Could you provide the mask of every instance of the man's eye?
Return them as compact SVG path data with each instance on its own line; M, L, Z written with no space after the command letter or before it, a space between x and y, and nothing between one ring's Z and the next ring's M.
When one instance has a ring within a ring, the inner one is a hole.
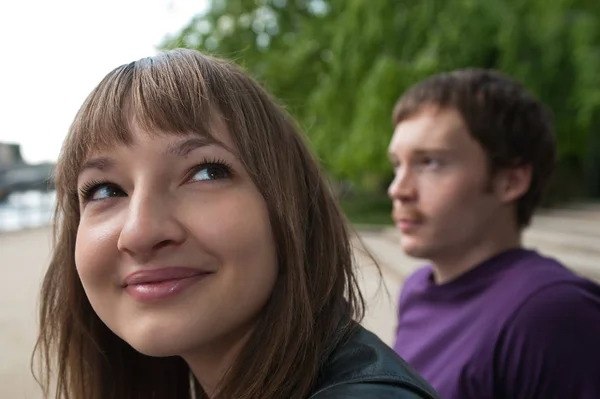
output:
M429 168L436 169L442 166L442 164L440 160L435 158L427 157L429 158L424 158L422 162L424 166L428 167Z

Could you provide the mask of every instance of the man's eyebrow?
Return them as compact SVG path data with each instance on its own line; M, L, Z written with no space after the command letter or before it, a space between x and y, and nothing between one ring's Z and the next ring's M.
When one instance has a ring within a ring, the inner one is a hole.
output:
M419 148L414 151L414 154L419 155L444 155L451 154L455 151L445 148Z
M454 153L454 151L450 149L442 148L418 148L411 151L411 155L415 156L434 155L449 155ZM392 161L397 161L397 156L392 151L388 151L388 158Z

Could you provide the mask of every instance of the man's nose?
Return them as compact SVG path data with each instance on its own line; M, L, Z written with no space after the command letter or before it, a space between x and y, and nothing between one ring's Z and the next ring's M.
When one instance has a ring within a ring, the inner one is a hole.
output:
M416 185L413 177L409 171L405 169L397 171L391 183L388 188L388 196L393 200L397 200L405 202L410 201L415 199L417 195Z

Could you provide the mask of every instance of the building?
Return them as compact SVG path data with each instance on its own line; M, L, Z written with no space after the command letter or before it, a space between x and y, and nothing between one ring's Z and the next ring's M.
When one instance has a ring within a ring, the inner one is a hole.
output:
M56 165L52 163L28 164L22 158L20 145L11 143L0 143L0 201L4 201L12 192L36 190L37 191L48 191L54 189L54 182L52 177Z

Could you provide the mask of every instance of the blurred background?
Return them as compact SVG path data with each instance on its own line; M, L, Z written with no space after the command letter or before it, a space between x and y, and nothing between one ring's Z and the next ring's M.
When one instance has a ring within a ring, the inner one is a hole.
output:
M554 115L559 148L559 166L543 208L526 233L526 244L558 257L579 273L600 281L600 35L600 2L593 0L421 0L417 1L315 0L25 0L0 3L1 70L0 75L0 260L5 278L0 299L0 398L39 398L29 371L29 358L35 337L36 294L49 257L51 216L54 203L52 172L64 137L81 102L106 73L118 65L173 47L191 47L236 61L274 94L297 119L334 183L344 209L360 235L379 260L388 292L381 295L373 268L364 268L363 287L372 298L365 323L389 343L393 334L396 298L403 280L419 263L401 254L389 215L391 204L384 192L393 175L385 150L392 133L391 110L399 95L414 83L434 73L464 67L496 68L516 78L550 107Z

